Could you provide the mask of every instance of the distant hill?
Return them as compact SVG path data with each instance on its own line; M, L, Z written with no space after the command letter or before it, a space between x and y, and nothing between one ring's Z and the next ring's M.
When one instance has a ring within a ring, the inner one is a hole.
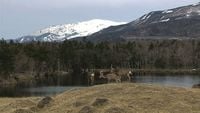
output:
M115 22L106 20L102 20L98 19L82 22L75 24L69 24L53 26L41 30L36 32L31 35L21 37L16 40L22 43L24 42L37 41L46 41L50 42L54 41L58 41L58 42L66 40L77 40L81 41L84 40L88 40L94 42L103 42L101 41L117 42L128 41L136 39L200 39L200 3L191 5L184 6L172 9L163 10L159 11L153 11L133 21L128 23L122 22Z
M104 29L98 32L91 35L91 36L87 37L87 39L94 42L105 41L124 41L143 38L144 39L150 38L151 39L165 39L176 38L180 39L191 38L196 38L194 39L200 38L200 3L196 4L166 10L158 11L154 11L144 15L136 20L126 24L117 26L113 26L106 29Z

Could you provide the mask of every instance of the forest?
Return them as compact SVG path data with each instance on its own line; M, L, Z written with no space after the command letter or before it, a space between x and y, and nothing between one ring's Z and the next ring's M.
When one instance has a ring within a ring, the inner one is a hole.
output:
M0 78L8 78L10 74L17 73L43 73L48 72L52 73L58 70L63 71L67 71L72 70L74 73L74 75L78 75L82 70L89 69L109 69L111 65L115 68L147 69L196 69L200 68L200 40L149 40L144 40L140 39L128 42L114 43L107 42L93 43L86 41L75 41L53 42L43 42L21 43L16 43L13 41L8 42L2 39L0 42Z

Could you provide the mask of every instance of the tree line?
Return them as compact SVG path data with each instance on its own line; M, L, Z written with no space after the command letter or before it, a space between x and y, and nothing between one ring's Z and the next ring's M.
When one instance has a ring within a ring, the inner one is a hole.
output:
M200 40L136 40L128 42L114 43L107 42L93 43L85 41L65 41L60 43L56 42L43 42L21 43L16 43L12 41L8 42L1 40L0 43L0 76L6 78L9 74L14 73L28 72L29 73L38 72L36 73L45 72L54 72L58 70L66 71L71 70L78 75L82 69L103 69L110 68L111 65L115 67L123 68L146 69L196 69L200 67Z

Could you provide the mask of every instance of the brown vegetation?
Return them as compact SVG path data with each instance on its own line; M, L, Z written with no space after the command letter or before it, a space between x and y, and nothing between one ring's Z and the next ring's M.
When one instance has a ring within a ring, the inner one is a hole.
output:
M17 111L28 111L24 113L85 113L148 113L153 113L157 112L166 113L200 113L200 89L191 89L171 87L164 87L153 85L143 84L139 84L125 83L123 84L110 84L95 86L89 88L85 88L80 90L68 91L62 94L52 97L53 101L52 101L46 106L42 108L37 108L37 103L43 99L39 98L12 99L6 98L0 98L0 113L11 113ZM18 100L22 100L23 102L17 103ZM26 105L23 103L29 103Z

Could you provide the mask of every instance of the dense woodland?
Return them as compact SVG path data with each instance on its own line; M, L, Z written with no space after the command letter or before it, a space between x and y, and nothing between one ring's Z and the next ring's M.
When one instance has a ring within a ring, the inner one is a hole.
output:
M0 75L5 78L12 73L18 73L27 72L31 73L34 72L40 73L41 72L53 72L59 70L65 71L72 70L76 73L78 73L83 69L101 69L110 68L111 64L115 67L123 68L146 69L195 69L200 67L200 40L135 40L131 42L115 43L103 42L96 44L89 42L65 41L61 43L53 42L41 42L23 43L24 44L17 43L12 42L14 41L7 42L1 39L0 44Z

